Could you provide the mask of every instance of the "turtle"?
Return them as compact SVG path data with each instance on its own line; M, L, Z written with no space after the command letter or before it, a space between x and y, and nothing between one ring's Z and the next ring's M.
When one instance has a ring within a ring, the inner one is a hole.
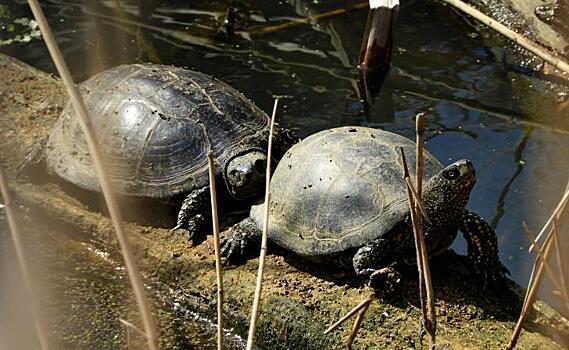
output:
M406 154L410 165L415 163L415 143L401 135L374 128L348 126L321 131L306 138L288 150L274 172L270 185L269 225L267 233L269 242L314 263L349 268L376 290L386 286L396 290L402 279L397 267L413 265L417 260L408 200L399 153L401 147ZM424 186L422 201L429 220L422 219L426 248L430 258L446 251L461 230L467 242L469 264L479 278L487 285L498 288L507 270L499 261L497 235L482 217L465 208L476 179L473 164L468 160L459 160L445 167L430 152L424 151ZM265 205L260 203L251 208L249 217L231 227L222 241L221 254L226 264L238 264L258 253Z
M172 66L146 63L120 65L101 72L81 83L79 87L92 120L114 189L119 194L128 198L174 199L184 197L174 229L186 229L191 237L207 228L210 202L207 155L211 150L216 164L216 180L225 184L217 188L239 203L251 203L263 195L267 160L266 149L268 141L268 116L241 93L224 82L199 72ZM72 105L68 102L47 137L34 147L26 157L21 173L28 174L40 167L70 183L88 191L100 191L99 184L83 133ZM274 136L276 162L298 138L292 131L277 127Z

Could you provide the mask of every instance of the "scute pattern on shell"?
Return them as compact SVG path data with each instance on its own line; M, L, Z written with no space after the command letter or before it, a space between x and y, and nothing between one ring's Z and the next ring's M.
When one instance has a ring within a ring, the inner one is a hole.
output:
M122 194L137 196L164 198L187 192L207 184L207 152L211 147L219 176L230 158L250 149L265 149L268 120L267 115L235 89L220 81L198 72L175 67L151 64L120 65L102 72L82 83L80 89L91 117L116 190ZM66 180L88 190L98 190L99 188L83 134L74 114L73 108L68 104L51 132L46 149L46 157L49 168Z
M279 245L302 255L312 257L339 254L359 247L375 238L382 236L401 220L407 208L407 200L399 157L399 147L403 147L413 174L415 170L415 143L403 136L376 129L361 127L343 127L320 132L309 137L291 148L285 155L276 169L271 181L271 196L269 230L270 239ZM442 169L441 163L429 153L424 153L424 182ZM261 228L263 220L263 204L252 208L251 217Z

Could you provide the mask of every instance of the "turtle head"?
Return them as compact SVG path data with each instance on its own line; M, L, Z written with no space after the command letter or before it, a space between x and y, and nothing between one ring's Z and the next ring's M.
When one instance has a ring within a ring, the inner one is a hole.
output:
M232 159L227 166L225 176L227 189L232 196L239 200L253 200L257 198L262 194L264 187L267 162L267 158L266 154L260 151L254 150L240 155Z
M475 172L473 165L469 160L459 160L445 168L433 177L426 183L424 191L424 204L428 207L429 215L434 212L435 216L430 219L434 221L439 221L443 217L436 217L447 215L449 220L453 222L452 215L461 215L468 201L470 193L476 181Z

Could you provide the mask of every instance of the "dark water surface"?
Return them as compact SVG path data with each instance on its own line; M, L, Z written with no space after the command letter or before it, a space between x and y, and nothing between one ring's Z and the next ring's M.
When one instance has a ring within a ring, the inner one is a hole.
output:
M450 9L432 1L404 1L401 9L390 83L367 115L355 96L354 69L367 14L367 10L353 10L342 15L314 20L308 24L292 25L272 31L267 28L338 8L348 7L357 3L352 1L191 1L148 1L142 17L135 1L52 1L43 1L46 14L76 79L80 81L103 69L122 63L150 61L189 67L218 77L236 87L268 113L272 108L273 95L285 96L277 119L282 126L296 129L303 137L320 130L343 125L368 125L414 137L414 116L419 112L427 112L427 148L445 164L463 158L472 160L477 170L477 183L468 206L494 224L498 233L501 259L510 270L515 281L523 285L527 283L532 259L527 253L528 241L521 225L523 221L538 232L559 199L568 179L569 115L566 104L553 102L563 96L550 93L536 78L513 72L522 68L510 65L504 48L484 40L489 34L478 30ZM55 71L42 41L34 40L28 43L0 47L0 51L13 55L43 70ZM219 32L228 5L238 7L237 35L232 41ZM12 1L8 5L14 16L30 16L24 1ZM453 248L464 253L465 243L459 239ZM544 297L555 305L557 298L545 292ZM569 251L569 240L564 240L565 252ZM113 281L105 280L101 283L112 285Z

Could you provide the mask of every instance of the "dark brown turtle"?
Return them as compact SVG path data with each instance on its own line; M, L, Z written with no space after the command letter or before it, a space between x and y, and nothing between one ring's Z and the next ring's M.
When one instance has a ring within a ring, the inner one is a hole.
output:
M120 195L163 199L186 196L179 213L176 228L187 228L191 235L203 228L209 216L209 196L207 154L211 149L215 160L218 181L225 184L219 188L235 200L250 202L263 194L269 119L265 113L239 92L223 82L201 73L176 67L152 64L132 64L118 66L98 74L79 85L91 118L115 189ZM27 165L40 162L45 164L48 170L65 180L86 190L99 191L99 185L84 136L72 106L69 102L46 140L29 155ZM280 128L275 137L277 159L297 140L292 133Z

